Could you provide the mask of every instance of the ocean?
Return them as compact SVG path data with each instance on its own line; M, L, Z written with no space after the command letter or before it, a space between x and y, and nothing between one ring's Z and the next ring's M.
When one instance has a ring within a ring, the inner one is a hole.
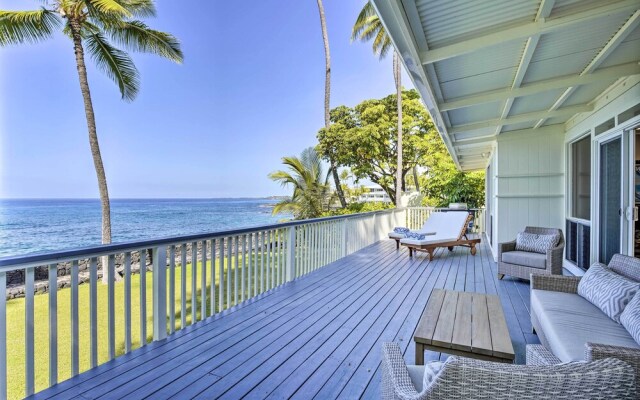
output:
M210 232L231 229L271 224L290 218L286 215L271 216L271 210L277 199L238 198L234 199L111 199L112 229L112 243ZM10 200L0 200L0 257L23 255L36 252L51 251L97 245L101 244L101 213L99 199L40 199Z

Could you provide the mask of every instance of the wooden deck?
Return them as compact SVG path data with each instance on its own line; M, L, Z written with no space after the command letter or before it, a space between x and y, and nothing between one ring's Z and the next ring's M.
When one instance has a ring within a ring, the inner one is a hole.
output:
M538 342L537 336L531 334L529 311L529 288L526 282L506 278L500 282L496 278L496 267L485 244L479 245L477 256L471 256L467 248L456 248L452 253L440 248L432 262L422 253L410 259L406 248L395 250L395 243L390 240L377 243L235 308L224 314L198 323L174 334L164 341L153 343L37 394L35 398L66 398L90 399L103 398L154 399L177 398L271 398L330 399L379 398L380 382L380 343L390 341L398 342L405 353L405 359L413 363L415 352L413 334L433 287L498 294L502 303L518 363L524 363L525 344ZM426 360L447 357L440 354L427 352Z

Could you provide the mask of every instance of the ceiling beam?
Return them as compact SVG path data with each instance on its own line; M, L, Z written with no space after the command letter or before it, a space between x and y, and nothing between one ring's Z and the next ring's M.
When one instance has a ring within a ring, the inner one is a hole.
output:
M446 111L499 101L545 92L551 90L584 85L604 81L614 81L620 78L640 74L640 66L637 61L601 69L593 73L582 75L572 75L530 83L517 88L503 89L495 90L458 98L447 101L439 105L440 111Z
M502 119L494 119L470 124L455 126L449 129L449 134L457 134L470 131L495 127L499 125L507 125L536 121L542 118L550 118L566 116L572 116L575 114L583 112L588 112L593 110L593 105L585 104L576 106L566 107L558 110L535 112L517 115Z
M548 20L541 20L520 25L516 27L501 30L488 34L475 37L471 39L438 48L428 50L420 53L420 60L424 65L447 59L495 45L515 40L522 40L535 35L539 35L566 28L578 23L589 22L600 17L629 11L638 7L638 0L625 0L613 3L607 2L603 5L565 16Z
M532 58L540 38L540 34L536 34L528 38L522 55L512 84L511 89L516 89L520 86L529 67ZM555 4L555 0L543 0L539 6L535 21L543 21L548 18ZM505 119L509 114L514 101L512 97L505 100L502 106L502 111L500 115L500 119ZM503 125L498 125L495 130L495 134L498 135L502 131Z
M616 48L623 42L626 37L640 25L640 10L636 10L635 12L605 45L581 73L580 76L584 76L590 74L597 69ZM578 86L572 86L567 88L551 107L548 111L553 111L562 106L576 90ZM538 128L544 124L547 118L541 118L534 126L534 128Z

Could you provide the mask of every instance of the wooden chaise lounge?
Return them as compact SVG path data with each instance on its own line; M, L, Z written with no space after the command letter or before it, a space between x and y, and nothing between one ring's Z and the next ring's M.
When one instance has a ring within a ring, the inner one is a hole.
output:
M433 213L429 218L432 222L429 229L435 230L435 235L429 235L420 240L411 238L405 238L400 240L400 244L408 248L410 257L412 257L414 252L421 251L428 253L430 262L434 257L434 252L437 248L446 247L451 252L455 246L469 247L472 255L476 255L476 245L480 243L481 239L469 239L466 234L468 225L473 218L472 214L460 211L451 211Z

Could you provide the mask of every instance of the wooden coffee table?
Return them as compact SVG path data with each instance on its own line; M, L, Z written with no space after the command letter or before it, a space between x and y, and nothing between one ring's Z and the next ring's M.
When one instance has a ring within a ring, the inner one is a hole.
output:
M438 289L434 289L419 322L414 338L416 345L416 352L415 359L416 365L424 365L424 351L428 350L484 360L512 363L515 357L513 348L501 304L498 296L485 294Z

